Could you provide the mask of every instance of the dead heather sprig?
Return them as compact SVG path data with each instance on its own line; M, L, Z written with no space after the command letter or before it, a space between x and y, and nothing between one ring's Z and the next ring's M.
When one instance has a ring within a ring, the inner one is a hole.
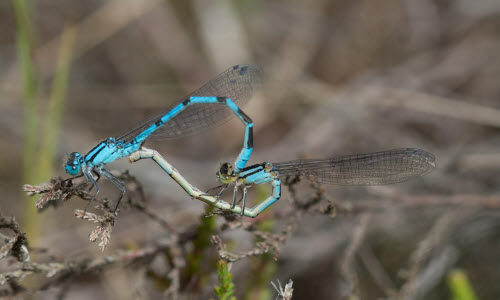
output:
M351 238L345 251L344 256L342 259L341 267L341 271L342 275L347 282L349 291L348 289L347 293L346 298L359 299L361 298L360 293L360 286L358 273L356 271L355 266L355 262L356 254L358 251L366 236L366 232L368 228L371 218L371 214L367 213L362 215L357 226L355 227Z
M13 231L14 235L13 237L9 237L2 234L3 239L5 243L4 245L0 247L0 259L10 256L14 257L17 261L22 262L26 262L30 260L30 257L28 249L28 244L26 236L24 232L22 232L20 227L14 217L5 217L0 215L0 229L9 229Z
M186 262L183 256L182 248L178 245L172 245L171 248L166 251L170 257L169 262L171 268L168 272L166 276L170 282L170 286L164 291L164 297L167 299L171 299L175 300L179 299L180 290L181 286L181 269L186 266Z
M51 179L50 183L45 183L37 185L24 184L23 189L29 196L40 195L40 199L36 203L36 207L40 209L46 208L50 205L57 206L60 202L69 200L72 196L76 196L84 200L89 201L94 198L87 188L89 182L75 184L73 178L65 179L58 177ZM94 223L99 223L96 229L91 232L89 236L90 240L94 243L100 236L100 240L99 246L103 251L109 243L112 229L116 216L112 213L113 207L107 199L97 198L93 200L97 203L95 208L104 212L102 216L90 213L86 213L82 210L75 210L75 216L80 219L87 220ZM175 232L175 228L172 226L158 214L156 214L153 210L146 206L146 197L141 183L127 172L119 175L122 179L128 183L128 195L134 195L138 197L137 201L130 196L126 202L131 207L145 214L157 222L170 231Z
M274 259L277 260L279 252L279 245L282 240L281 238L271 237L265 239L264 241L256 243L254 248L245 252L238 253L232 252L227 249L227 246L218 235L213 235L211 238L212 243L217 247L219 257L229 262L234 262L247 257L254 256L258 256L269 252L273 252Z
M278 286L276 286L274 282L271 281L271 283L274 288L278 293L278 294L276 298L277 300L279 296L283 300L291 300L293 295L293 282L290 278L289 281L285 286L284 289L281 285L281 283L278 278L277 283L278 281Z
M98 246L103 252L108 244L109 244L111 235L112 227L114 225L115 215L111 213L108 213L103 216L99 216L95 214L86 212L82 210L75 210L74 214L77 218L90 221L94 223L99 223L96 229L89 234L89 240L94 243L100 236L101 240Z
M238 228L243 228L252 233L257 240L254 248L245 252L237 253L232 252L227 249L227 246L218 235L213 235L211 238L212 243L217 246L219 257L229 262L233 262L251 256L258 256L272 251L274 260L278 259L280 245L284 243L290 236L296 228L301 217L301 213L297 212L289 217L288 223L284 224L279 233L274 233L257 230L257 228L254 224L244 221L237 221L229 222L229 226L222 226L222 230Z
M50 183L43 183L39 185L33 185L27 184L23 185L23 189L29 196L33 196L38 194L41 195L36 203L36 207L40 209L46 207L49 202L54 201L52 205L57 205L57 201L66 201L70 199L73 195L77 195L85 199L85 192L80 188L84 185L78 185L74 186L71 180L64 180L59 177L57 178L53 178Z

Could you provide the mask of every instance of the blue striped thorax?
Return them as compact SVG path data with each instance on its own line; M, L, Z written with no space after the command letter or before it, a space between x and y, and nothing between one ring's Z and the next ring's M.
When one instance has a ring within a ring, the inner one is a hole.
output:
M268 162L264 162L264 163L252 165L245 168L240 172L238 180L246 184L260 184L269 182L274 179L278 177L277 171L273 170L272 165Z
M83 158L80 153L76 152L72 152L69 156L67 161L64 167L66 172L71 175L73 175L73 176L78 174L80 170L80 164L83 163Z
M217 178L220 182L224 184L228 184L232 182L237 180L238 182L243 183L248 185L253 184L260 184L269 182L274 179L278 177L277 171L273 169L272 165L268 162L264 162L266 163L256 164L242 169L240 173L233 172L233 166L229 163L225 163L221 164L219 170L216 174Z
M140 148L141 144L137 143L133 141L127 144L122 141L118 141L114 138L109 138L101 142L86 154L84 160L89 167L101 166L110 163L119 158L129 155Z

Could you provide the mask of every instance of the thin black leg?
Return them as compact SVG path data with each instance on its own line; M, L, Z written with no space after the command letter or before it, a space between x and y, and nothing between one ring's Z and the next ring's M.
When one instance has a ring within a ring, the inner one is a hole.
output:
M242 197L243 201L242 205L241 214L243 217L244 213L244 212L246 204L247 188L246 184L243 188L243 195Z
M223 184L219 185L215 187L209 189L204 193L208 194L210 192L219 188L224 188L221 191L221 192L218 193L218 196L220 196L222 191L223 191L226 189L229 184Z
M122 199L124 195L126 190L123 181L108 171L104 169L100 169L101 174L104 176L113 184L120 190L120 196L118 200L114 210L113 213L116 214L116 210L118 209L120 202Z
M89 180L96 189L96 193L95 193L87 204L84 209L84 214L85 214L91 202L95 199L98 194L100 190L100 189L97 183L93 177L90 171L87 171L83 173L87 179L88 180Z
M95 180L96 183L100 180L101 176L96 170L93 170L91 171L95 174L97 178ZM87 190L90 191L92 190L94 186L93 185Z
M233 202L231 208L232 209L234 209L236 205L236 201L238 192L238 186L239 188L238 184L235 184L234 190L233 193Z
M224 185L220 192L217 194L217 197L220 197L222 195L229 185L230 184L225 184L227 185Z
M68 178L63 180L62 182L72 181L74 179L79 178L85 175L84 174L83 171L81 174Z

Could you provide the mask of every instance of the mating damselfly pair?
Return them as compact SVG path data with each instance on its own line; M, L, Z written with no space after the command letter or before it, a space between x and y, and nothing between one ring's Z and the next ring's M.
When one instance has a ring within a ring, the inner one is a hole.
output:
M429 172L435 167L435 158L431 153L415 148L403 148L365 154L342 156L325 159L307 159L273 163L267 162L246 166L253 149L253 121L241 109L251 98L261 81L261 69L251 65L236 65L217 76L196 91L181 99L161 113L150 118L119 136L106 139L101 142L85 155L75 152L71 153L65 165L66 172L76 177L84 176L96 188L90 204L100 191L98 182L102 175L122 191L115 207L115 213L125 192L125 186L123 181L104 168L105 165L128 155L131 162L147 158L151 158L186 191L188 195L223 210L254 218L281 197L281 179L287 176L301 175L309 179L329 184L340 185L380 185L402 182ZM208 195L192 185L157 152L143 146L147 138L175 138L197 133L207 128L219 125L229 119L234 114L245 124L245 130L243 147L234 163L223 163L216 174L217 179L223 184L220 192L216 195ZM247 188L252 185L270 183L272 187L272 194L253 208L246 208ZM234 184L233 201L229 203L219 198L230 184ZM242 188L242 204L237 206L238 190Z

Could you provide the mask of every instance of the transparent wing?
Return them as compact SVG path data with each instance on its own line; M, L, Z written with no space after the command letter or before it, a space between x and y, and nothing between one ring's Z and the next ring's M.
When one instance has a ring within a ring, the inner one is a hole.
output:
M430 172L435 168L435 155L420 149L409 148L405 148L365 154L343 156L327 159L298 160L276 163L271 163L281 178L286 176L301 175L309 179L323 183L339 185L380 185L396 183L405 181L417 176L420 176Z
M131 129L124 134L115 139L126 143L132 140L139 134L157 121L174 107L181 103L188 98L192 96L204 96L225 97L229 98L240 107L243 107L251 98L254 91L261 83L261 70L255 66L242 64L230 68L211 80L199 89L177 101L161 113L150 118ZM196 134L206 128L217 126L229 120L234 114L227 106L216 104L195 104L189 106L184 110L152 134L150 138L165 139L169 139Z

